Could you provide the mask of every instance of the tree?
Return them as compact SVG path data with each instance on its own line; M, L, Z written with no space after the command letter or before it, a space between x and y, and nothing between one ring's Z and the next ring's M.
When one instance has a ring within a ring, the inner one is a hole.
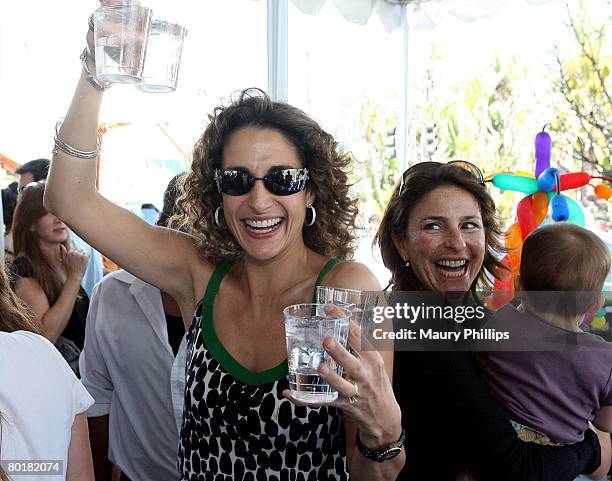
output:
M529 81L529 71L514 58L502 59L499 55L494 58L486 71L476 77L451 85L436 79L444 79L444 57L438 46L433 45L429 65L422 83L424 91L416 96L423 100L417 105L415 117L412 122L416 131L416 148L412 154L415 161L430 160L442 162L461 159L469 161L479 166L484 171L485 176L502 171L533 171L533 120L537 113L533 97L533 89ZM492 188L501 217L508 218L512 216L517 197L512 193L501 193ZM423 144L427 139L427 127L432 124L436 125L435 150L431 156Z
M563 157L573 160L571 168L595 174L611 175L612 171L612 107L610 71L612 67L612 2L608 0L589 0L590 10L587 9L585 1L579 0L573 9L566 3L567 17L567 25L574 41L571 51L562 53L560 49L555 50L555 66L553 84L556 95L552 100L555 116L552 125L556 141L557 149ZM591 188L583 188L580 193L583 204L604 227L609 219L607 201L597 198ZM604 12L596 18L589 14L595 6L602 7L593 11Z
M358 159L358 168L356 172L357 179L366 179L366 182L360 182L361 190L358 195L368 214L382 214L397 179L398 170L396 144L398 115L396 110L377 103L370 99L365 97L359 108L359 122L366 146L366 150Z
M575 11L567 3L568 26L575 40L574 52L570 55L563 56L558 48L555 53L557 70L554 86L560 97L560 102L556 103L556 117L553 123L553 128L564 141L567 155L574 159L582 169L591 172L599 171L608 174L612 171L611 157L612 147L612 98L610 94L612 62L612 2L608 0L598 0L605 13L597 19L590 16L584 1L580 0ZM594 0L589 0L589 4L593 6Z

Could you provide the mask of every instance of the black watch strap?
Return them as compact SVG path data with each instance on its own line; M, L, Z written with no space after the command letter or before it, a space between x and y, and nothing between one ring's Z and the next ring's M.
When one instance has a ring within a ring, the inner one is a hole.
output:
M402 427L402 431L399 440L393 443L378 449L368 449L361 441L359 435L359 431L357 431L356 442L357 447L361 454L367 458L374 460L380 463L394 458L401 453L405 438L405 431Z

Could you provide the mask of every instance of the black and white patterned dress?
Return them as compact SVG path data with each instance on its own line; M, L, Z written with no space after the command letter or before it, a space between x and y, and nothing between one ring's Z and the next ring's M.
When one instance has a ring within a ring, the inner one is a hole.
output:
M204 298L197 306L188 335L184 416L179 445L179 466L183 481L279 481L349 480L342 412L333 407L309 408L295 406L281 395L287 387L287 360L274 368L258 373L251 372L239 364L224 348L215 333L212 316L214 299L223 278L231 266L229 261L217 266L208 284ZM316 286L338 260L332 258L320 273Z

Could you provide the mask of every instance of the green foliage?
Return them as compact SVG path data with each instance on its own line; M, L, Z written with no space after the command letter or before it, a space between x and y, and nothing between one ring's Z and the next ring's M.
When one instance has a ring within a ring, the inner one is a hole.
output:
M612 142L612 101L610 91L612 64L612 2L608 0L576 0L578 7L574 12L568 6L568 25L575 37L575 51L570 55L556 54L557 65L550 67L553 79L541 78L535 89L533 75L516 57L506 58L497 55L491 60L489 68L473 78L451 85L445 82L445 53L439 45L434 44L431 49L427 68L422 78L414 83L420 87L420 92L410 92L412 114L409 120L409 164L429 160L443 162L459 159L467 160L481 167L486 176L501 172L519 172L534 173L533 139L538 130L549 121L553 145L553 161L563 168L610 174L612 170L611 158ZM382 212L398 174L397 161L386 146L389 129L397 124L398 114L394 108L377 104L364 95L359 118L367 149L359 158L361 167L356 173L369 181L360 183L360 198L369 214ZM508 221L512 221L520 194L492 189L500 216ZM590 19L586 3L605 2L607 14ZM434 124L435 139L433 145L427 143L425 128ZM548 116L552 110L554 118Z
M575 9L567 5L568 26L574 37L574 47L570 53L556 52L556 67L554 85L557 95L555 99L555 118L551 126L560 140L559 148L563 150L565 156L574 160L574 164L585 170L604 172L609 174L612 170L611 158L612 148L612 98L610 92L612 85L610 74L612 67L612 5L610 1L590 0L588 4L599 3L605 13L596 17L589 14L586 1L579 0Z
M397 110L376 103L364 95L364 100L360 107L359 114L359 124L364 136L365 143L367 147L365 151L357 160L357 167L355 172L356 182L364 178L367 182L359 182L360 189L358 196L368 215L376 214L381 215L394 187L398 174L397 151L397 141L393 131L397 127L398 117ZM392 105L398 105L396 100Z

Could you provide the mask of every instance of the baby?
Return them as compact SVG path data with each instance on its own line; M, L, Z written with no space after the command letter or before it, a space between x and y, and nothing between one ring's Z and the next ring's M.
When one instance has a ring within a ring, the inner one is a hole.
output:
M581 441L590 421L601 431L612 432L612 346L601 338L579 329L586 314L595 314L603 305L604 297L601 291L611 266L610 252L602 240L589 231L572 224L562 223L545 226L536 230L525 239L522 251L520 272L521 304L518 308L508 305L495 312L490 325L517 335L521 340L520 352L487 352L483 365L484 376L494 394L506 408L521 439L542 444L569 444Z

